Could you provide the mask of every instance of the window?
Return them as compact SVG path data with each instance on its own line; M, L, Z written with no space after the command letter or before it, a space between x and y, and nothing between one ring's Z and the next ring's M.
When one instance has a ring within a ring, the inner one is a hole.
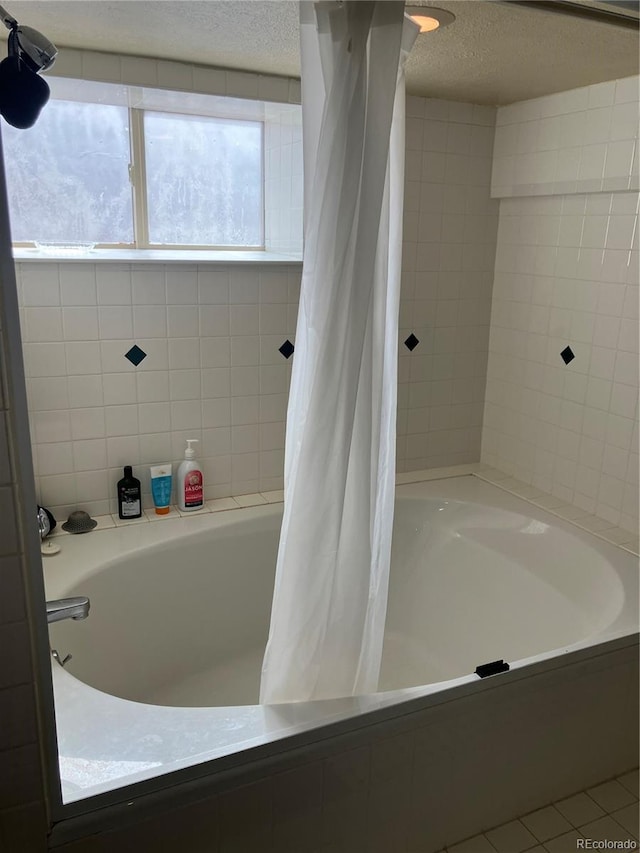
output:
M129 178L130 148L128 110L120 106L51 100L42 112L36 125L28 130L19 130L5 124L2 129L6 166L8 195L13 241L20 243L42 241L129 244L134 243L132 193Z
M264 150L265 126L273 109L256 102L172 93L50 78L52 96L34 127L25 131L3 124L2 130L13 241L20 245L48 242L71 244L88 242L105 247L148 248L265 248L265 195ZM72 83L78 84L79 94L73 91ZM291 105L279 105L290 113Z
M221 120L212 118L144 112L144 131L149 244L187 244L229 246L259 246L263 245L262 226L262 129L259 122Z

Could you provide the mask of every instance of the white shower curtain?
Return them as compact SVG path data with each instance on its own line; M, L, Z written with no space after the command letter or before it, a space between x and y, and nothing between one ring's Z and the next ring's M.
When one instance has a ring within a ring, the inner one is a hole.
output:
M305 177L305 245L302 283L288 411L285 459L285 499L269 637L262 670L261 703L273 703L325 698L371 692L377 690L386 611L394 501L397 369L397 332L401 261L404 163L404 62L418 29L405 19L402 1L344 0L344 2L300 3Z

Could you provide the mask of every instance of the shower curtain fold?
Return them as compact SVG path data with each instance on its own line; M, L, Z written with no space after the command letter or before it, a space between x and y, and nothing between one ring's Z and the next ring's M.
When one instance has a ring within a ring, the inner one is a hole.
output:
M388 583L395 480L395 426L397 379L397 329L400 285L404 156L404 62L418 29L404 18L403 3L366 0L300 4L305 182L305 251L287 422L285 458L285 499L269 637L262 670L261 703L276 703L375 692L381 663Z

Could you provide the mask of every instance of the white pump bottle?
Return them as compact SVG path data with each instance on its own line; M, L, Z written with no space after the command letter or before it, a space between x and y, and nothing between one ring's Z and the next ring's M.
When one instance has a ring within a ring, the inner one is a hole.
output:
M199 463L195 461L195 452L191 445L198 442L197 438L186 441L185 459L179 466L177 474L177 485L178 506L181 511L194 511L202 508L204 504L203 474Z

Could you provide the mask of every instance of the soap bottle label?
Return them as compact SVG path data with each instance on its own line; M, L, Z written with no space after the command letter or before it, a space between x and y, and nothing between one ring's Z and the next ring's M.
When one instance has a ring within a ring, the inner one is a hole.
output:
M184 505L189 508L203 505L203 476L201 471L190 471L185 478L184 491Z
M121 497L120 511L121 517L125 518L136 517L140 517L141 513L141 507L139 494L139 490L136 488L125 488L127 487L121 489L120 493Z

